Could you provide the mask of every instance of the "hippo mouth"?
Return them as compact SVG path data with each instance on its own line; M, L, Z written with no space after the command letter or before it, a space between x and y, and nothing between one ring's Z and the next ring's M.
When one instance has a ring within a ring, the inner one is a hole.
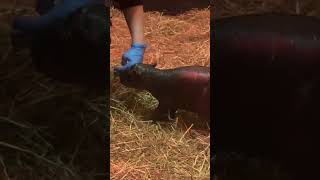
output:
M134 87L135 81L132 77L125 75L120 75L120 82L124 85L130 87Z
M133 76L132 72L131 74L130 71L125 71L123 72L119 74L118 74L120 79L120 83L128 87L133 87L133 88L137 86L137 79L134 77Z

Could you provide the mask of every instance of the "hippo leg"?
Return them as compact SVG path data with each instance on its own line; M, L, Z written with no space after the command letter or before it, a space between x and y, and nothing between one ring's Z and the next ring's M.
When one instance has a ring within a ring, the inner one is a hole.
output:
M159 104L157 108L153 113L152 115L152 119L155 121L161 121L170 120L170 118L174 119L175 118L175 114L176 110L175 108L171 108L166 104L164 103L160 103L159 101Z
M172 108L168 110L168 118L169 120L174 121L176 119L176 115L177 109L176 108Z

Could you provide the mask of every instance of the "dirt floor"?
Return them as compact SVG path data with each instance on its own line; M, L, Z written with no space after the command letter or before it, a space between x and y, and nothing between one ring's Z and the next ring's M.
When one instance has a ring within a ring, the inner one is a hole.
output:
M320 1L312 0L306 0L300 1L302 0L231 0L217 0L213 2L214 6L214 17L217 18L240 15L243 14L268 13L272 12L277 13L283 13L296 14L312 16L320 16Z
M210 130L207 122L200 122L194 114L184 112L180 112L178 118L177 122L168 123L154 124L147 117L157 105L157 101L147 92L141 92L122 86L117 78L113 77L111 83L111 107L110 155L111 175L112 179L210 179ZM195 65L210 66L210 9L196 9L174 16L172 16L158 12L149 11L145 14L146 22L146 26L145 33L148 46L145 54L144 63L152 63L157 62L159 68L169 68L188 65ZM111 11L112 18L111 39L111 70L120 64L121 55L130 47L130 35L123 16L121 12L113 8Z

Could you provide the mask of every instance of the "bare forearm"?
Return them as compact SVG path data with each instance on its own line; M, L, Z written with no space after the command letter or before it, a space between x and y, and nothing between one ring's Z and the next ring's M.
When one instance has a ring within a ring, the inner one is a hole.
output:
M142 5L138 5L136 6L135 6L124 9L123 10L124 15L130 32L132 39L132 43L139 43L144 44L144 12L143 7Z

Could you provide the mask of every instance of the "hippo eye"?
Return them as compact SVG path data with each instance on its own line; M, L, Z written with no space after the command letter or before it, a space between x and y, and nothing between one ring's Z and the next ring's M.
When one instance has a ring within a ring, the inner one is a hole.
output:
M139 74L137 70L138 69L132 69L131 74L130 72L130 76L137 76Z

